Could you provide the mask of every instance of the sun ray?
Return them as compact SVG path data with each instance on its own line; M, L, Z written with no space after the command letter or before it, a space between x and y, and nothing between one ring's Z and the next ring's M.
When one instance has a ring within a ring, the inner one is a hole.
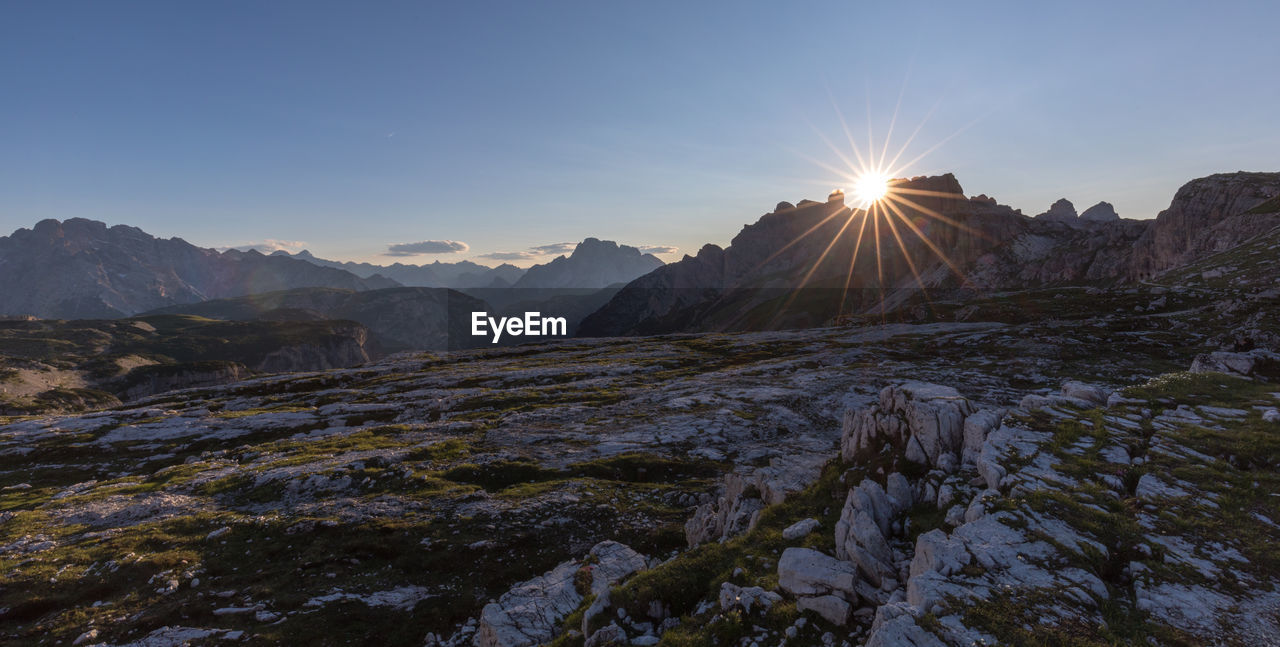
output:
M911 273L922 293L926 302L932 310L932 304L929 298L928 293L918 269L907 248L896 226L892 217L886 217L886 223L890 229L893 236L896 241L904 259L906 262Z
M897 175L910 166L905 164L900 167L896 165L898 161L925 126L941 103L939 99L931 108L903 145L887 165L892 175Z
M908 168L916 163L971 127L983 119L980 117L962 127L950 135L944 138L911 160L903 164L903 168Z
M843 208L832 212L820 221L776 251L763 261L756 265L755 270L759 270L793 246L816 231L843 211Z
M801 280L796 288L792 289L788 298L780 308L775 316L774 320L789 308L799 294L809 282L827 256L843 236L845 232L854 219L854 213L850 212L849 216L839 230L818 257L805 275Z
M894 192L901 194L920 195L956 199L963 200L968 198L964 194L960 193L949 192L918 189L903 187L895 187Z
M907 74L904 78L892 116L889 126L886 132L880 157L882 161L887 158L890 143L909 80L909 69Z
M885 313L883 259L881 252L879 219L879 215L873 215L873 241L875 245L875 250L877 270L877 287L879 292L880 304L880 312L883 323ZM873 214L878 204L872 204Z
M847 270L845 281L841 295L841 300L838 312L843 314L845 300L851 284L856 263L862 243L865 230L868 218L868 212L864 210L860 212L862 216L854 248L852 253L848 271Z
M925 235L898 207L891 203L886 205L894 211L909 229L936 255L952 270L961 281L962 285L968 284L968 278L940 247Z
M980 230L957 220L944 215L934 210L924 206L904 196L896 194L888 197L891 201L896 202L915 210L932 219L938 221L966 232L978 237L989 240L989 236Z
M873 130L871 100L871 94L868 79L868 84L866 96L867 112L867 142L869 165L870 169L879 169L875 157L875 148Z
M862 157L855 140L841 110L839 108L832 93L828 88L828 93L834 109L841 124L843 131L858 162L857 167L851 164L849 168L867 167L866 161Z

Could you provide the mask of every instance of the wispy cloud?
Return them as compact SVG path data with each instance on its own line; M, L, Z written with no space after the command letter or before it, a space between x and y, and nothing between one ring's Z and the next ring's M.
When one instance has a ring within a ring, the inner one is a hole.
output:
M465 252L471 248L465 242L448 240L426 240L417 242L392 244L388 246L388 251L383 254L389 256L412 256L428 254L445 254Z
M537 253L548 255L572 253L576 248L578 243L567 242L531 247L530 250Z
M640 246L639 248L642 253L653 254L657 255L664 254L674 254L678 252L678 248L674 246L666 246L659 245L655 246Z
M480 255L477 257L482 258L505 261L517 261L534 259L544 255L533 251L500 251Z

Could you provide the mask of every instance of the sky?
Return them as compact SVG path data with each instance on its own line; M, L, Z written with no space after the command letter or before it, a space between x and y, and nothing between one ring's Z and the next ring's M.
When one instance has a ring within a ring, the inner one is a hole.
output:
M1280 171L1279 3L775 2L330 2L320 1L0 2L0 234L50 218L88 217L210 247L253 245L377 263L545 261L587 236L653 249L669 262L708 243L722 245L781 200L818 199L848 183L853 147L910 163L900 176L954 172L969 195L984 193L1033 216L1064 196L1081 209L1105 199L1124 217L1153 218L1185 181L1220 171Z

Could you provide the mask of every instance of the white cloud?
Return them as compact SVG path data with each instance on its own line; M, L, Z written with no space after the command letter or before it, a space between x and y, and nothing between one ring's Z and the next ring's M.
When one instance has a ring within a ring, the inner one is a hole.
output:
M528 251L524 251L506 252L500 251L479 255L479 258L484 258L496 260L509 261L531 260L544 255L536 252Z
M578 243L566 242L532 247L531 246L530 250L537 253L547 255L555 255L572 253L576 248Z
M231 249L235 249L243 251L256 250L262 253L267 254L278 251L283 251L292 254L303 250L306 246L306 242L302 241L293 241L273 239L265 239L264 241L226 247L216 248L220 251L226 251Z
M659 255L664 254L674 254L678 252L678 248L674 246L665 246L659 245L657 246L640 246L639 249L643 253Z
M426 240L417 242L392 244L388 246L388 251L383 254L389 256L412 256L428 254L448 254L468 251L470 247L465 242L448 240Z

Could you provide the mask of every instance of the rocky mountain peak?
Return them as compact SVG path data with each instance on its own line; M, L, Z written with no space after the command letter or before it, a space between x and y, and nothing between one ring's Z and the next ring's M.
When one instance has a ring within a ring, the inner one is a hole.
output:
M1113 206L1109 202L1102 201L1087 209L1079 215L1079 220L1083 222L1092 223L1099 223L1114 222L1120 220L1120 216L1116 212Z
M1047 211L1035 216L1035 219L1052 222L1060 222L1070 224L1075 223L1078 218L1078 214L1072 202L1065 198L1061 198L1052 204Z
M1241 172L1212 175L1190 181L1179 189L1168 207L1157 216L1154 224L1135 246L1130 272L1131 278L1139 279L1146 278L1211 253L1228 249L1280 225L1280 213L1258 213L1255 208L1280 194L1280 173Z
M650 254L645 254L635 247L589 237L578 244L570 255L558 257L548 263L531 267L513 284L515 288L529 288L586 289L603 288L616 283L625 283L664 265L661 260Z

